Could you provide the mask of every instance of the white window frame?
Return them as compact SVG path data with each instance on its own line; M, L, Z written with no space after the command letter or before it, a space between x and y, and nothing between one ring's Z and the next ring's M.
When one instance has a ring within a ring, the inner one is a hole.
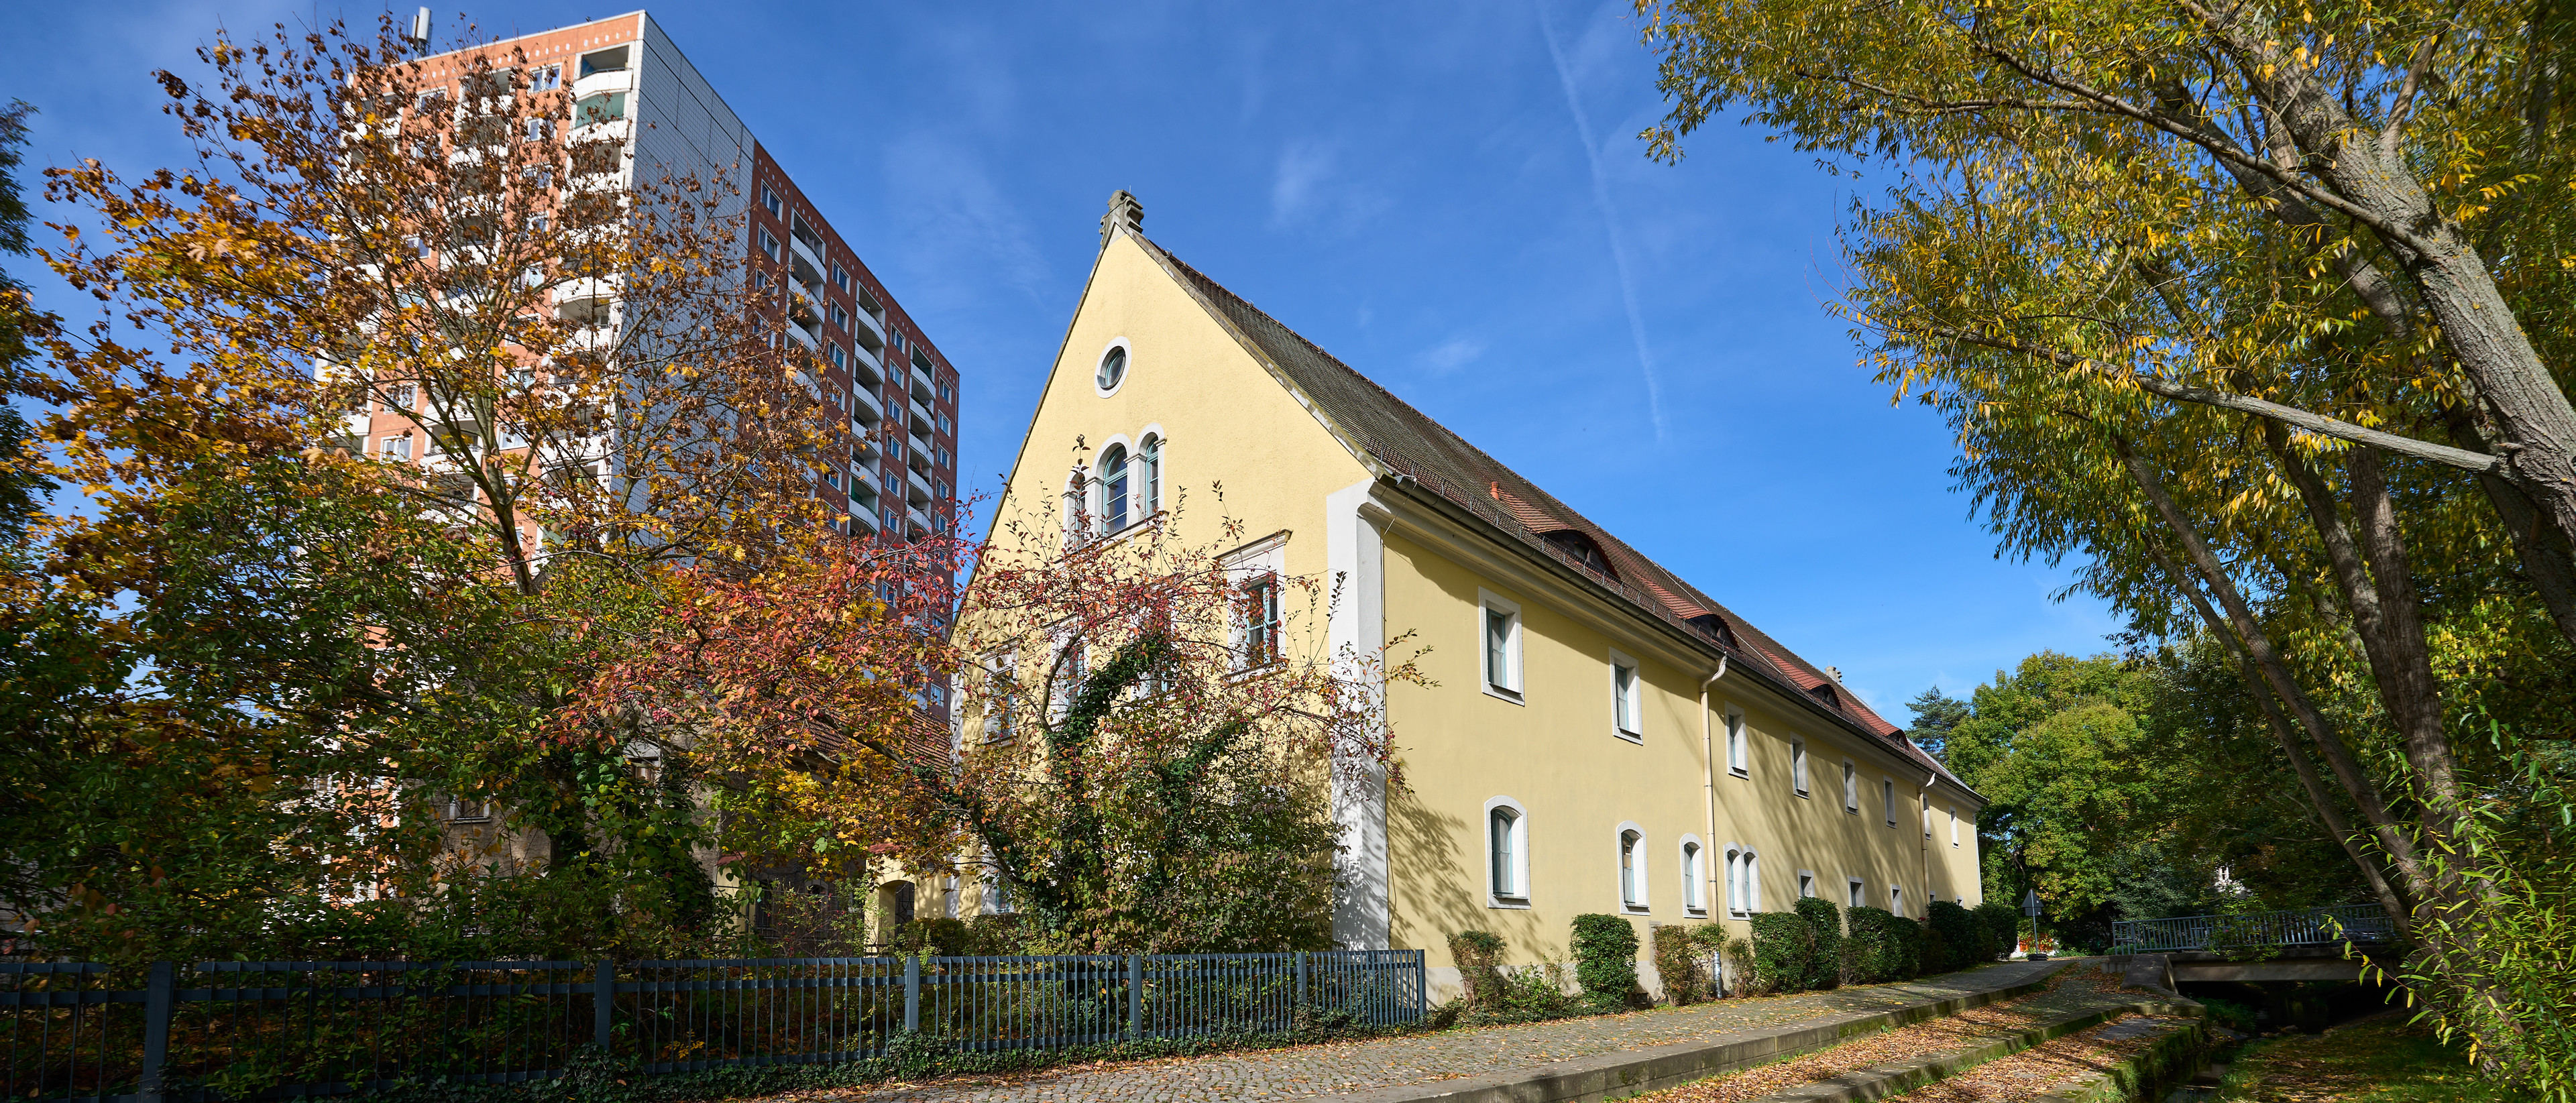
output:
M1098 397L1105 398L1112 397L1122 389L1125 382L1133 377L1137 369L1137 359L1129 339L1123 335L1109 341L1100 348L1092 360L1093 368L1090 380ZM1125 358L1119 377L1113 384L1105 388L1100 386L1098 376L1100 368L1106 361L1112 350L1124 350Z
M1810 798L1807 746L1803 737L1792 737L1791 744L1793 793L1800 798Z
M1137 501L1142 507L1142 519L1150 519L1162 514L1164 453L1168 446L1166 435L1158 424L1146 427L1139 435L1139 443L1133 451L1131 463L1139 465Z
M1477 668L1476 677L1485 695L1517 704L1525 703L1523 671L1526 627L1522 607L1519 603L1480 588L1473 638L1478 642L1472 652ZM1505 614L1509 621L1502 662L1509 680L1509 685L1498 685L1490 677L1487 634L1490 615L1497 612Z
M1723 718L1726 734L1726 746L1728 758L1728 772L1738 778L1749 778L1750 753L1745 712L1739 707L1728 704Z
M1892 778L1883 777L1883 798L1886 826L1893 830L1897 825L1898 821L1895 811L1895 786Z
M1918 797L1921 807L1920 814L1923 839L1928 842L1934 837L1933 822L1931 817L1932 809L1930 804L1928 790L1920 793Z
M1705 917L1707 913L1707 848L1696 835L1685 833L1678 841L1677 853L1683 888L1681 900L1686 914L1695 917Z
M1950 844L1955 848L1960 847L1959 819L1954 805L1944 808L1948 815L1950 831Z
M1903 888L1901 884L1891 883L1889 887L1889 911L1899 917L1906 917L1903 907Z
M1285 546L1291 533L1283 530L1254 541L1220 557L1232 586L1238 590L1266 582L1278 616L1271 624L1273 649L1268 662L1255 666L1250 664L1250 623L1238 615L1230 627L1230 643L1239 671L1268 669L1284 659L1284 610Z
M1816 893L1817 877L1811 870L1801 869L1797 871L1798 883L1798 896L1802 899L1815 897Z
M1496 796L1485 802L1479 828L1485 860L1483 866L1487 880L1487 907L1494 909L1527 909L1531 907L1530 898L1528 836L1528 814L1520 802L1510 796ZM1516 894L1508 895L1496 892L1492 874L1496 863L1493 848L1492 818L1497 809L1511 811L1509 869Z
M1854 907L1865 906L1866 896L1865 882L1862 878L1847 875L1847 907Z
M1608 656L1612 705L1612 733L1620 738L1642 744L1642 671L1636 660L1616 650L1610 650ZM1620 683L1621 670L1628 672L1627 684L1623 687Z
M1645 914L1651 911L1650 884L1650 865L1648 859L1648 836L1641 826L1632 821L1622 821L1613 832L1613 868L1619 882L1617 894L1624 914ZM1634 847L1627 845L1626 838L1631 832L1637 836ZM1633 899L1629 893L1633 886Z
M1843 767L1843 792L1845 812L1856 815L1858 810L1857 767L1856 762L1849 758L1845 758L1842 763Z
M1729 918L1742 919L1760 910L1759 858L1756 849L1730 841L1726 846L1726 901Z

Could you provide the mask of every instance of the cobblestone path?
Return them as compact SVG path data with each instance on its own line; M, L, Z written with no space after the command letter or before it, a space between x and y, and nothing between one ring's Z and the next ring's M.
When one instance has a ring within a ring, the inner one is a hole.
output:
M1496 1028L1458 1029L1433 1034L1054 1070L1005 1078L966 1078L810 1092L772 1099L842 1103L1052 1103L1093 1100L1117 1103L1216 1100L1288 1100L1504 1071L1590 1056L1690 1042L1719 1042L1734 1034L1793 1024L1816 1024L2021 984L2056 964L2011 962L1964 973L1900 984L1859 987Z

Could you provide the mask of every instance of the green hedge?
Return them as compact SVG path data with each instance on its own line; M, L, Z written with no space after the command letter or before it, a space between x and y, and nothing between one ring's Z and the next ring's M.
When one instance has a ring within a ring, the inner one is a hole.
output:
M1576 961L1576 975L1587 1003L1606 1009L1628 1006L1637 987L1636 953L1640 945L1636 930L1629 920L1620 916L1593 913L1576 915L1572 921L1571 948Z
M1925 972L1947 972L1969 968L1995 956L1983 925L1976 914L1957 904L1945 901L1934 901L1929 907L1927 949L1933 951L1924 963Z
M1829 900L1806 896L1795 903L1797 914L1809 924L1814 936L1815 950L1809 962L1810 972L1800 987L1810 989L1828 989L1839 985L1842 977L1843 919L1840 907Z
M2021 919L2018 910L2008 903L1988 901L1973 910L1987 934L1993 957L2009 956L2017 946Z
M1847 909L1846 920L1849 928L1844 957L1844 979L1851 983L1880 983L1908 979L1919 972L1922 937L1921 925L1882 909L1864 906Z
M1760 912L1750 916L1754 971L1747 994L1799 991L1811 987L1819 955L1815 930L1805 917L1793 912Z

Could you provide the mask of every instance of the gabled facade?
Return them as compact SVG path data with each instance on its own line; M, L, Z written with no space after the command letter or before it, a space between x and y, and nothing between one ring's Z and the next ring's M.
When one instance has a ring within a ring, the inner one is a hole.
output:
M1470 927L1502 934L1518 962L1565 960L1569 920L1578 913L1619 913L1650 924L1734 923L1808 894L1922 916L1930 899L1980 903L1974 819L1982 800L1823 672L1704 594L1143 236L1141 207L1122 191L1102 225L1102 247L1002 496L1000 516L1052 513L1071 483L1094 527L1173 522L1192 545L1213 542L1221 515L1276 543L1259 551L1278 569L1338 586L1325 643L1365 653L1399 637L1434 685L1389 684L1384 698L1407 785L1364 785L1334 794L1347 846L1334 932L1345 947L1427 949L1436 986L1456 983L1445 938ZM1132 474L1122 501L1101 478L1101 461L1114 453L1153 456L1154 498Z

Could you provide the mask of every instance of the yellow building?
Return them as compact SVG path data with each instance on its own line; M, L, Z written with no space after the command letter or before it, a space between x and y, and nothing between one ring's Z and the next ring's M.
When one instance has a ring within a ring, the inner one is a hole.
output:
M1922 916L1929 899L1980 902L1974 819L1981 799L1825 674L1688 584L1142 235L1140 206L1123 191L1113 198L1096 261L998 506L999 515L1061 499L1072 477L1088 488L1095 525L1144 524L1182 488L1224 487L1223 513L1272 538L1254 553L1281 571L1339 583L1328 643L1365 654L1409 631L1433 686L1390 684L1385 702L1407 783L1404 791L1335 793L1348 849L1335 938L1348 948L1426 948L1435 990L1456 985L1445 937L1468 927L1502 934L1516 962L1566 961L1570 919L1583 912L1633 916L1646 947L1651 924L1734 923L1807 894ZM1125 462L1125 500L1107 503L1101 472Z

